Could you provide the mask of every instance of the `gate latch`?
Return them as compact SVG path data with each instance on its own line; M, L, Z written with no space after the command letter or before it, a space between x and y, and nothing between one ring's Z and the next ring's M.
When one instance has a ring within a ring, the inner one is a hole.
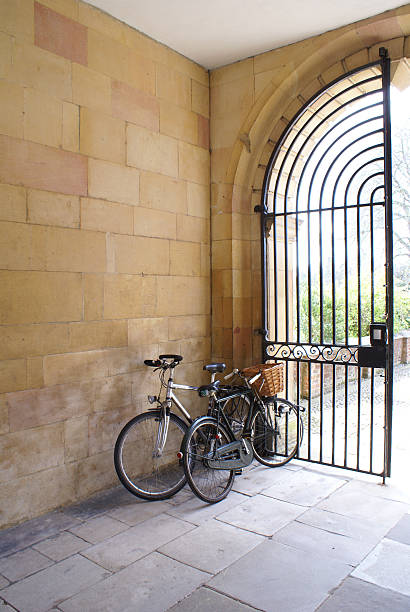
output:
M371 346L358 347L357 360L360 367L386 368L386 351L387 331L387 327L385 323L372 323L370 326L370 342Z

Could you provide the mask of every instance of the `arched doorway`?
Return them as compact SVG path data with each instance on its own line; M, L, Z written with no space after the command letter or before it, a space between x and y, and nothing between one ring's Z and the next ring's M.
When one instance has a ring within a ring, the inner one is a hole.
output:
M286 365L286 391L288 396L305 406L305 436L300 452L301 459L387 477L390 472L393 352L393 309L390 113L389 104L390 63L385 50L381 49L380 60L351 71L322 89L307 102L286 128L273 151L266 169L260 206L262 237L263 287L263 358L284 361Z

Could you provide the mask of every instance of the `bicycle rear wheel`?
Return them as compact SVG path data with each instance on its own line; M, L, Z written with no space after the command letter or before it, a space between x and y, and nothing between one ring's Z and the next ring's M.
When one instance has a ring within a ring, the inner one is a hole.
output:
M286 464L295 456L301 443L303 435L303 423L299 416L297 407L287 400L275 397L265 401L261 409L256 411L251 424L251 441L256 459L262 464L271 467L277 467Z
M216 420L210 417L201 419L190 427L184 440L183 457L183 462L186 478L191 489L199 498L208 503L215 503L224 499L232 488L235 475L233 470L222 470L209 467L207 460L215 449L231 441L228 435L222 426L218 424Z
M155 452L159 433L164 424L163 413L159 410L154 410L137 416L127 423L120 433L117 439L114 452L114 463L117 474L121 482L131 493L145 500L160 500L169 498L176 493L186 484L186 480L183 467L176 454L180 451L183 438L188 428L184 421L172 413L170 415L167 439L161 456L157 456Z

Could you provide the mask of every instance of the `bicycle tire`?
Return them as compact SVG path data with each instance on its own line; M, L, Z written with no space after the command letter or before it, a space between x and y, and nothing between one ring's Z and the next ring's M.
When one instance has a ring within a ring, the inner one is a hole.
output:
M297 453L303 437L303 423L299 416L298 411L294 404L281 398L273 398L270 402L264 403L265 409L257 410L255 413L251 423L251 441L255 457L260 463L268 467L279 467L289 462ZM298 422L299 424L299 437L298 434Z
M181 461L176 455L180 450L184 436L188 428L187 424L175 414L170 414L169 426L166 444L161 457L155 457L152 451L155 447L159 428L163 414L161 410L151 410L133 418L123 427L116 441L114 452L114 463L117 474L121 482L131 493L140 498L151 501L167 499L179 491L186 483L186 479Z
M235 476L234 470L223 470L210 468L206 461L206 457L216 445L220 446L231 441L230 437L223 427L213 417L203 417L191 425L185 437L183 447L183 463L186 479L191 489L197 497L210 504L219 502L225 498L232 488Z
M250 409L250 400L248 396L244 394L237 394L239 395L227 399L222 405L223 412L229 420L230 425L235 435L238 439L241 435Z

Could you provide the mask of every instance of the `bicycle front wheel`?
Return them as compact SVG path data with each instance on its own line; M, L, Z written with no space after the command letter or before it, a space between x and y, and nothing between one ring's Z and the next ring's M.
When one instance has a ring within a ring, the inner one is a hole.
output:
M170 414L167 437L162 453L156 452L158 439L164 425L164 419L162 411L154 410L137 416L127 423L120 433L117 439L114 452L114 462L117 475L124 486L133 494L145 500L160 500L169 498L176 493L187 483L182 465L176 454L180 451L183 438L188 428L184 421L174 414Z
M199 498L208 503L215 503L224 499L232 488L235 475L233 470L222 470L209 467L208 460L216 449L231 441L225 430L212 418L202 418L189 429L184 440L183 459L184 470L188 483L192 490Z
M287 400L280 398L270 398L270 401L264 401L259 410L256 411L251 424L251 441L256 459L262 464L269 467L278 467L287 463L295 456L301 443L303 434L303 424L299 416L297 407Z

